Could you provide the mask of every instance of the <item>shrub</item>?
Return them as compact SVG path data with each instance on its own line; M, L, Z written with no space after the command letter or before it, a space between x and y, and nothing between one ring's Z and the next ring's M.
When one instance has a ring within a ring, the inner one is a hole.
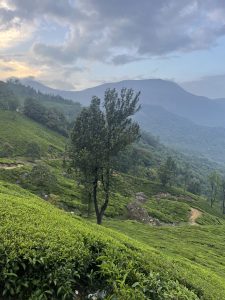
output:
M91 294L105 294L104 299L133 300L158 299L199 299L197 295L175 279L169 278L165 269L163 269L164 275L153 273L151 265L151 256L162 263L164 258L153 252L149 255L146 250L137 245L133 241L118 233L117 238L113 238L114 232L83 221L79 218L74 218L23 190L12 185L1 183L0 190L0 298L5 299L86 299ZM167 261L167 268L174 266ZM76 297L77 292L80 298Z
M38 188L43 190L43 192L45 192L49 193L55 190L57 185L57 180L55 176L50 170L48 166L43 164L37 164L39 165L35 165L32 169L29 177L32 184Z

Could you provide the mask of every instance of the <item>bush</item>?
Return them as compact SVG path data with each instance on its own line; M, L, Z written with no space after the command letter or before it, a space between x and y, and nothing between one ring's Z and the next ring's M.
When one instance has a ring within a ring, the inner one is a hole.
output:
M189 290L176 279L169 278L164 268L163 275L152 272L151 257L162 262L166 259L153 252L150 255L133 241L120 234L74 218L23 190L12 185L1 183L0 192L0 297L7 299L87 299L88 295L105 294L104 299L132 300L153 299L157 300L182 299L200 299L193 291ZM172 268L173 264L168 263L163 267ZM118 239L110 237L116 234ZM75 297L78 292L79 297Z
M29 177L32 184L33 185L40 189L42 189L42 192L52 193L56 188L57 186L57 180L55 176L50 170L48 166L43 164L38 164L33 167L30 173L30 175Z

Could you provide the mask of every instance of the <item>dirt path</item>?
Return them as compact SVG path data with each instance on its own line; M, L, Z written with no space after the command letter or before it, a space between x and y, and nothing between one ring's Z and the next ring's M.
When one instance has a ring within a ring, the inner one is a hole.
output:
M189 224L192 225L198 225L196 222L196 221L202 214L202 212L197 209L193 208L191 208L191 212L189 220Z
M19 168L23 166L23 164L17 163L19 164L13 163L0 163L0 169L12 169Z

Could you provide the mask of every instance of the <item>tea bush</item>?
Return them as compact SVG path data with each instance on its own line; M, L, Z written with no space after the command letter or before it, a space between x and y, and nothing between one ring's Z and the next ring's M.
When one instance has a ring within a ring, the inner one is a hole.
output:
M160 254L143 248L136 242L127 238L123 235L84 221L77 217L75 218L24 190L8 183L0 182L0 294L3 299L87 299L89 294L103 293L105 299L119 299L124 300L133 299L137 300L148 299L199 299L199 292L184 283L178 278L170 276L165 268L160 272L152 267L154 260L164 261L168 268L172 268L172 263Z

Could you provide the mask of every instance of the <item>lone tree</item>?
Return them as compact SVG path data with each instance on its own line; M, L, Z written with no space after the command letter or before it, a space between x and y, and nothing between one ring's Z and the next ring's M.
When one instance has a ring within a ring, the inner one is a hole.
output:
M94 206L98 225L102 223L102 219L109 203L110 193L110 187L114 164L114 160L118 155L122 151L130 144L134 142L140 135L139 125L132 120L131 116L135 114L140 108L138 104L140 92L136 93L131 89L122 88L120 94L114 89L110 89L106 90L104 98L103 105L101 105L101 100L97 97L93 97L90 106L82 110L75 122L71 135L71 148L70 155L73 161L73 165L78 171L88 186L91 185L91 195ZM103 188L104 198L100 200L98 196L99 188Z

